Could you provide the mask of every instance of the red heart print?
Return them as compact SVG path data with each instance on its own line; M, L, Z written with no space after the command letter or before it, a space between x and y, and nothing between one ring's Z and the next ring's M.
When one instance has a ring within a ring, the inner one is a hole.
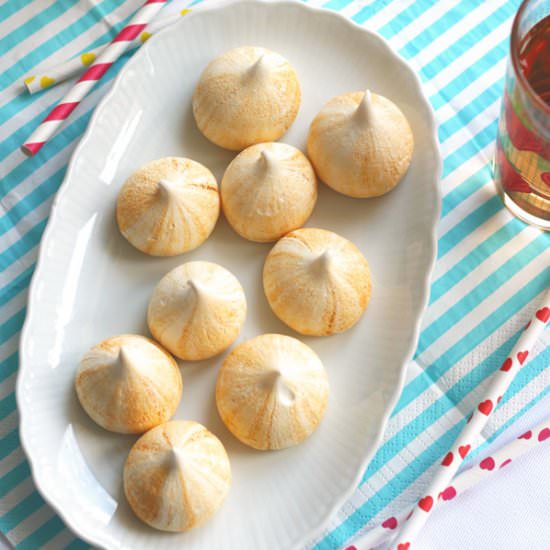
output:
M521 366L523 364L529 353L528 351L517 352L517 358Z
M536 318L542 322L547 323L550 318L550 309L549 307L545 307L541 309L539 309L536 313Z
M448 452L444 458L441 463L444 466L448 466L452 463L453 459L453 454L452 452Z
M398 544L397 549L398 550L408 550L410 546L410 543L408 542L404 543L402 543Z
M499 468L503 468L504 467L513 461L511 460L513 459L507 458L509 459L504 460L500 466Z
M493 458L491 457L487 457L480 462L480 468L484 470L492 471L493 470L495 466L495 462Z
M525 439L527 440L531 438L532 436L532 432L533 431L529 430L528 431L518 437L518 439Z
M439 494L440 498L441 498L445 501L447 501L453 499L456 495L457 494L456 490L453 486L449 486L443 491Z
M433 499L432 497L428 495L419 500L418 505L420 508L426 512L429 512L433 505Z
M543 428L539 433L538 437L538 441L541 442L549 438L550 438L550 428Z
M478 404L478 410L483 414L487 416L490 414L493 408L493 404L491 400L488 399Z
M382 523L382 527L390 529L394 529L396 528L398 523L396 518L395 517L391 517L387 519Z
M501 367L500 368L501 371L505 371L506 372L510 370L512 366L513 363L511 358L508 357L503 363Z
M353 545L348 547L347 546L346 550L357 550L357 548Z
M468 453L470 449L470 445L463 445L458 448L459 455L460 455L463 460Z

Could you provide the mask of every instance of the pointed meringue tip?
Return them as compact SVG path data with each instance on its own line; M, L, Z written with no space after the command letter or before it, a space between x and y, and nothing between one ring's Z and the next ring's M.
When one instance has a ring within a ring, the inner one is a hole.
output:
M123 370L132 369L132 362L129 350L126 346L122 345L119 349L117 358L120 366Z
M263 52L257 59L252 66L257 68L263 65L264 59L265 59L265 55Z
M275 162L275 158L273 154L273 153L266 149L265 149L261 151L260 155L259 162L264 169L268 169L273 167Z
M262 53L257 59L249 68L246 72L247 76L255 78L263 74L265 67L265 54Z
M328 272L332 264L332 256L329 250L326 250L323 252L312 261L312 268L321 274Z
M179 468L181 463L181 457L178 451L179 450L172 445L166 452L166 464L171 471L175 470Z
M275 390L278 401L282 404L286 406L291 406L295 402L296 396L295 394L285 381L283 377L280 375L277 380L275 386Z
M372 121L373 112L372 107L372 96L371 92L368 88L364 94L355 111L354 116L356 119L362 122L367 122Z
M274 392L277 399L281 404L288 406L292 405L296 398L295 394L286 382L280 370L278 369L274 369L265 375L263 382L263 386L266 391Z
M206 293L206 288L200 283L193 279L189 279L188 284L197 299L199 298Z
M174 184L169 180L165 179L161 179L158 183L158 187L161 194L161 195L166 197L171 195L170 194L174 191Z

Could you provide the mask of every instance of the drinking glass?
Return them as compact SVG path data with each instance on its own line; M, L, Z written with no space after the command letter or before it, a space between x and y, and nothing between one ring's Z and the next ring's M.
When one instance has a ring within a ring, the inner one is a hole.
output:
M550 0L525 0L521 5L513 21L510 49L497 139L494 172L496 186L506 205L517 217L544 230L550 230Z

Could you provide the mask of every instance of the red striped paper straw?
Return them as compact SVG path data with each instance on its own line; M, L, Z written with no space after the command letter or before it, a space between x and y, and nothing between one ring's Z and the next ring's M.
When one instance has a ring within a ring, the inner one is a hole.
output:
M167 0L147 0L131 19L127 26L123 28L109 45L88 68L62 100L46 117L20 149L28 156L34 156L41 148L55 133L76 107L92 89L110 67L125 51L129 43L136 38L145 27L156 15Z
M458 437L450 451L446 454L439 466L427 492L418 501L414 507L409 518L403 526L401 531L393 541L390 548L394 550L409 550L414 539L428 518L439 498L449 486L460 465L485 426L490 415L494 410L521 366L525 363L534 344L550 319L550 288L545 292L541 305L525 328L510 355L505 360L500 368L493 376L484 398L480 401L471 414L466 425Z

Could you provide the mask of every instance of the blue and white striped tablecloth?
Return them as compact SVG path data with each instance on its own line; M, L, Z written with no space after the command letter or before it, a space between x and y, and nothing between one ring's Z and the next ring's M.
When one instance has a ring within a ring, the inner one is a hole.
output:
M512 17L519 6L519 0L445 0L310 0L314 4L340 12L383 35L418 71L437 116L444 163L442 179L443 205L439 229L439 251L431 288L431 297L414 360L410 364L406 386L386 430L384 442L366 471L362 485L329 525L323 538L311 543L315 548L333 550L345 545L356 534L412 502L430 478L431 470L456 436L487 379L510 350L535 301L550 282L550 237L514 219L503 207L493 188L490 169ZM68 160L87 123L93 109L126 59L119 60L96 89L73 114L68 124L34 159L24 159L18 147L68 88L65 84L32 97L24 93L21 83L22 76L108 41L143 1L139 0L0 0L0 529L17 548L75 548L87 546L68 531L34 488L26 459L20 447L14 389L18 363L18 340L25 313L28 286L36 261L38 247L54 194L62 181ZM485 434L488 439L495 436L550 390L550 337L547 331L531 362L522 370L501 402ZM167 10L183 7L180 0L174 0Z

